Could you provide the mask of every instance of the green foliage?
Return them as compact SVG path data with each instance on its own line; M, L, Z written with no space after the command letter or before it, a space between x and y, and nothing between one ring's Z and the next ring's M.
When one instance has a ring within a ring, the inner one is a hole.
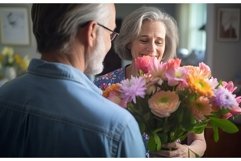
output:
M225 132L230 133L230 134L238 132L239 130L237 126L229 120L225 119L221 119L213 117L210 117L210 122L211 126L213 129L213 133L214 133L213 137L215 142L217 142L219 139L219 129L220 129Z

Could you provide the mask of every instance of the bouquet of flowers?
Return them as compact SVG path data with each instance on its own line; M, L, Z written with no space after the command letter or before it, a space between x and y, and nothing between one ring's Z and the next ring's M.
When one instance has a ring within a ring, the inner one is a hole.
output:
M123 80L121 83L113 84L107 87L103 93L104 96L109 99L130 111L136 119L142 133L148 136L147 145L149 151L156 151L160 150L163 144L173 142L179 139L182 140L186 138L188 132L201 133L203 132L205 128L213 128L214 134L214 140L218 141L219 137L218 132L219 129L229 133L234 133L238 131L238 129L235 124L230 121L229 118L241 113L241 108L238 106L241 101L241 97L233 94L236 88L232 82L219 81L215 78L212 77L210 69L206 64L200 62L199 66L181 66L181 59L170 59L169 61L160 63L155 57L144 56L135 59L136 68L139 69L139 75L130 79Z
M27 68L29 63L29 60L27 56L23 57L19 54L14 52L13 48L9 47L4 47L1 53L0 54L0 79L5 77L5 73L4 73L7 68L9 68L13 67L16 73L16 75L19 75L26 71Z

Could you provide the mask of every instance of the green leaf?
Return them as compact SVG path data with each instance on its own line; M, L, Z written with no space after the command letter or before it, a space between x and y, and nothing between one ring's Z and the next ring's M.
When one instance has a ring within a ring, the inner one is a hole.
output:
M163 128L159 128L157 129L156 129L152 132L157 133L163 131Z
M158 152L161 148L161 141L159 136L155 133L153 133L155 142L156 144L156 149Z
M212 125L217 127L221 129L225 132L230 133L235 133L239 131L238 127L233 123L229 120L216 118L212 117L210 117L210 121Z
M156 145L155 140L153 135L150 135L149 137L148 146L148 150L151 152L156 151L157 147L156 149Z
M195 133L199 134L203 132L206 127L206 125L201 125L203 126L198 126L194 127L192 131Z
M218 129L216 126L213 126L213 137L215 142L217 142L219 140L219 136Z
M184 128L188 130L191 130L195 124L193 120L193 116L191 112L188 108L184 107L184 112L183 110L184 114L183 119L184 117L183 122L184 123L182 123Z

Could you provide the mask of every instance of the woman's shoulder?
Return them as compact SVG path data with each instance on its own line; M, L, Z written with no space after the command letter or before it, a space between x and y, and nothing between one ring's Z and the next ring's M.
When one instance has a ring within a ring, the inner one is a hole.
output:
M94 84L103 90L108 86L115 83L119 83L123 80L125 79L125 68L123 67L124 68L119 68L113 71L100 76L97 76L94 81Z

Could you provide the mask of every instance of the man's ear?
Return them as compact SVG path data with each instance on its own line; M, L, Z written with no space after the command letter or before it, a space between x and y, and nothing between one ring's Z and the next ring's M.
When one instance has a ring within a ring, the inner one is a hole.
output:
M97 23L95 21L91 21L87 24L86 29L86 37L87 35L86 41L89 46L92 47L94 46L96 41L97 35Z
M82 27L80 29L78 32L77 36L78 36L79 41L81 41L86 45L90 47L93 47L95 44L96 39L97 35L97 23L94 21L90 21L87 23Z

